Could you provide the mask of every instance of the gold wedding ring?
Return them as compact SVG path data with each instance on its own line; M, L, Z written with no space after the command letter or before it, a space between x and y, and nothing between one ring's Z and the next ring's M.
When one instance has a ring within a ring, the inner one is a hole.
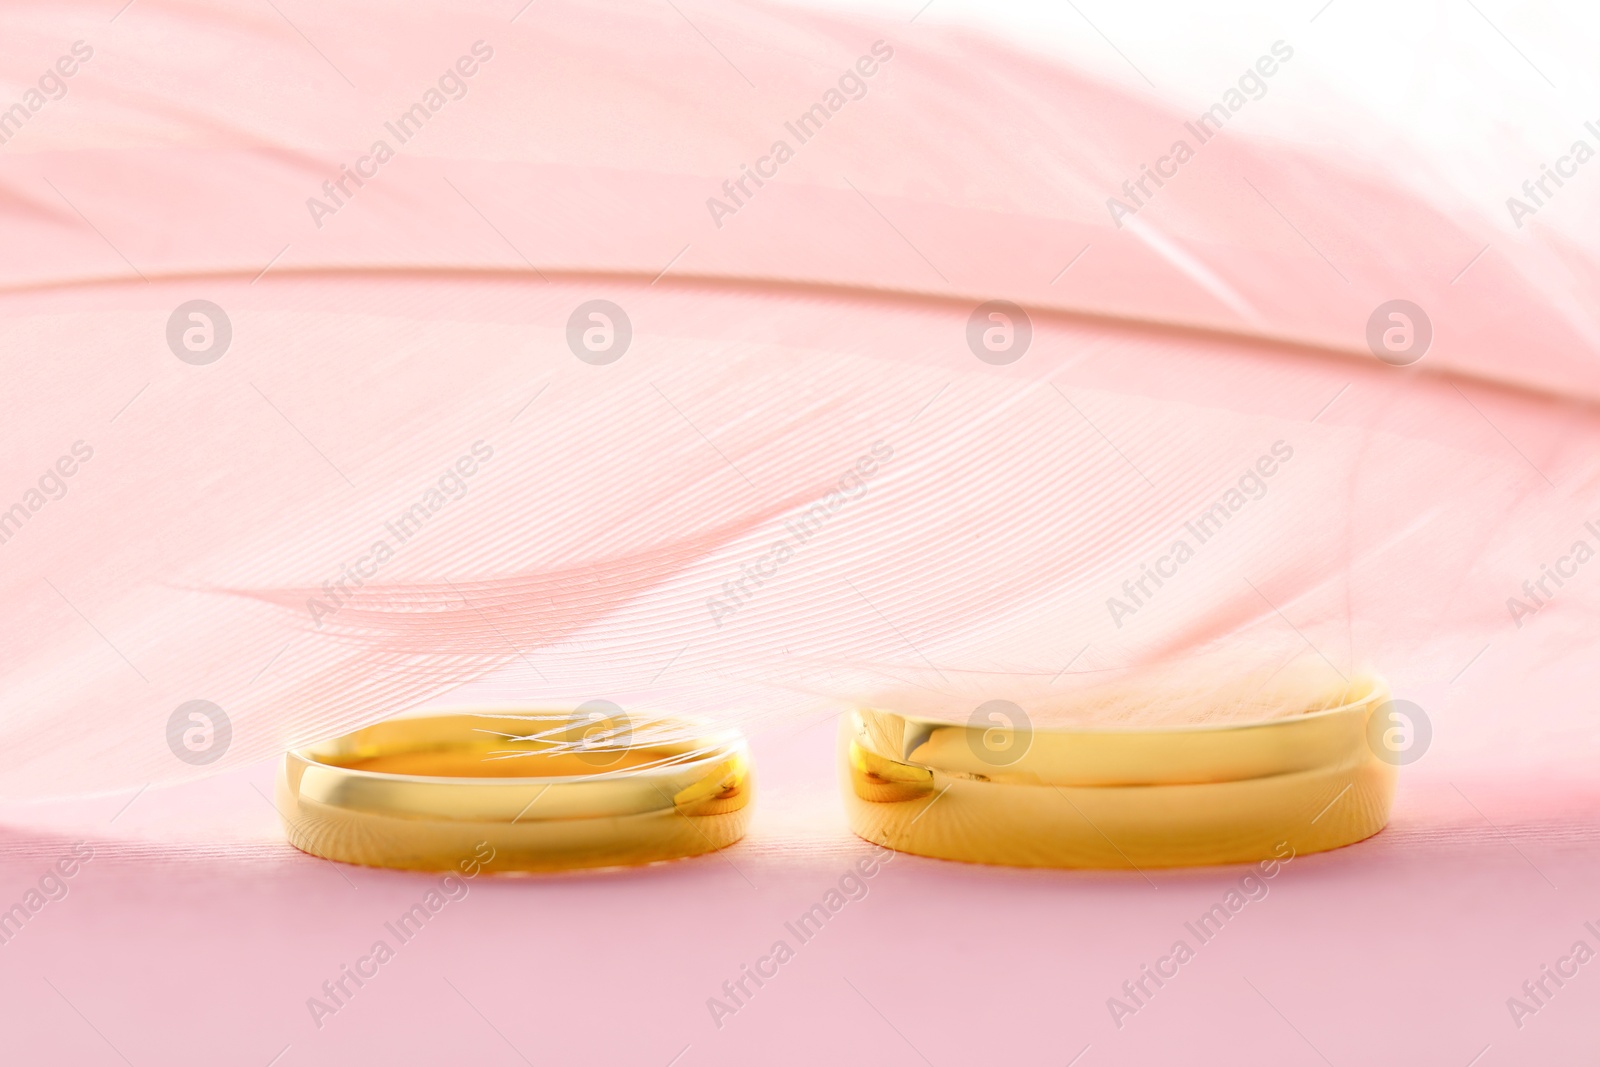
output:
M1285 842L1299 854L1333 849L1365 839L1385 827L1398 771L1373 742L1374 715L1389 704L1388 689L1380 679L1362 679L1331 695L1324 709L1256 723L1139 729L1000 728L862 709L842 716L839 748L844 797L851 828L860 837L892 849L937 858L1013 866L1128 869L1247 862L1275 857Z
M754 790L745 741L736 730L691 737L682 722L615 718L597 725L593 716L573 712L496 710L394 719L287 754L278 786L279 804L293 846L312 855L361 865L444 871L474 858L485 843L494 851L488 871L540 871L642 864L701 854L730 845L745 834Z

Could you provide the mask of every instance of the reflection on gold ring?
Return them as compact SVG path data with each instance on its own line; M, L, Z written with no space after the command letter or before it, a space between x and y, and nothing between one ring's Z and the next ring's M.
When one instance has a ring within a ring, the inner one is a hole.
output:
M552 870L640 864L694 855L725 847L744 836L754 790L745 741L735 730L694 737L681 724L654 718L637 735L622 719L597 722L593 713L542 711L487 711L394 719L287 754L278 786L279 803L292 845L316 856L364 865L425 870L451 870L486 842L495 852L492 870Z
M858 836L889 848L937 858L1019 866L1129 869L1244 862L1270 858L1285 841L1299 854L1341 847L1376 834L1387 822L1397 773L1392 761L1380 758L1369 741L1368 721L1389 699L1384 682L1369 678L1351 683L1320 711L1257 723L1132 729L1007 729L957 723L875 709L858 709L842 717L839 749L843 792L851 827Z

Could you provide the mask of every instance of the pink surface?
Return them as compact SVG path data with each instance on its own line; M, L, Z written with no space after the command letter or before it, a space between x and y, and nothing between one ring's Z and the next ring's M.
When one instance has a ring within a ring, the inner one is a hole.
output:
M1482 1064L1567 1062L1587 1041L1596 995L1589 965L1518 1030L1505 1001L1589 934L1600 884L1592 782L1470 774L1405 776L1393 825L1365 845L1291 861L1206 945L1184 928L1237 887L1249 868L1121 873L1010 871L901 856L886 865L805 944L787 930L869 851L846 831L831 776L832 721L790 735L755 738L761 796L751 837L721 854L643 870L553 877L477 879L405 945L384 929L438 884L436 878L331 865L285 846L267 802L273 768L265 765L201 783L124 798L26 817L57 828L24 830L9 813L0 901L17 898L82 834L97 854L0 953L9 1047L26 1062L173 1063L331 1064L353 1062L620 1063L849 1062L1069 1062L1135 1065L1172 1057L1184 1063L1309 1063L1467 1063L1488 1045ZM1105 1003L1182 938L1198 951L1120 1030ZM383 938L398 950L320 1029L306 1002ZM706 1002L784 939L797 951L719 1030Z

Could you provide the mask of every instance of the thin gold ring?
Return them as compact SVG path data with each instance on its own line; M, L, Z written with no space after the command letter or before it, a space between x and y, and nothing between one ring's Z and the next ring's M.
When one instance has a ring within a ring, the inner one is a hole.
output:
M842 716L839 748L843 792L851 829L861 838L897 850L937 858L1013 866L1122 869L1235 863L1280 857L1285 843L1300 854L1337 848L1371 837L1387 824L1398 769L1372 741L1375 714L1389 703L1388 689L1380 679L1355 681L1330 698L1326 709L1257 723L1144 729L1007 729L863 709Z
M682 722L616 718L597 727L593 716L575 712L530 710L480 711L393 719L287 754L278 786L279 804L292 845L315 856L361 865L420 870L450 870L492 848L490 871L541 871L643 864L706 853L732 844L745 834L754 792L746 744L737 730L692 737Z

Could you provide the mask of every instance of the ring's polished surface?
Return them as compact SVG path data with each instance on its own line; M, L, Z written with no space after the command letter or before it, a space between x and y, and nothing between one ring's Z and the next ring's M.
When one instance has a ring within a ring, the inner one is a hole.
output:
M1368 725L1390 699L1381 680L1354 681L1324 710L1256 723L1144 729L1007 729L947 722L871 709L850 712L841 719L840 756L843 791L852 830L865 839L903 852L971 862L1039 867L1134 868L1233 863L1273 858L1284 841L1299 854L1336 848L1370 837L1386 825L1396 778L1395 761L1381 758Z
M364 865L425 870L453 869L486 842L494 851L493 871L586 868L649 863L712 851L736 842L745 833L753 790L745 740L735 730L684 740L682 729L618 729L569 712L493 711L394 719L288 754L278 785L280 807L292 845L316 856Z

